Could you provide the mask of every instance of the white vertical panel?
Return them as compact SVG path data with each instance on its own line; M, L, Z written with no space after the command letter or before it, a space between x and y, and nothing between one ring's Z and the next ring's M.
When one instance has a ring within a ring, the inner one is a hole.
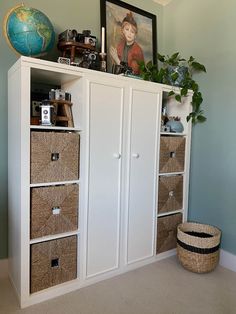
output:
M155 92L144 91L140 90L133 90L131 101L131 116L130 161L130 179L129 194L128 217L128 225L127 262L130 263L152 256L154 251L154 235L156 203L156 172L157 150L157 129L159 126L158 118L159 114L159 94Z
M90 83L90 123L89 138L90 142L89 157L89 194L88 207L87 270L86 275L88 277L114 269L118 267L119 259L119 240L120 218L120 198L121 153L122 126L123 114L123 90L122 88L106 84Z
M20 131L21 127L21 72L18 68L18 70L8 75L8 226L9 230L8 249L9 273L10 278L14 282L15 288L19 296L21 293L21 228L20 224L21 220L21 206L20 208L21 197L21 135Z

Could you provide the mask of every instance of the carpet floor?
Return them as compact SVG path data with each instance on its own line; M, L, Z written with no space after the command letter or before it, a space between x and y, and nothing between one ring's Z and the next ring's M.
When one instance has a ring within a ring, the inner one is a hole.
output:
M178 262L176 257L171 257L116 277L98 283L93 285L39 304L24 309L20 309L12 286L7 278L0 280L0 313L3 314L101 314L236 314L236 273L219 266L213 272L206 274L198 274L192 273L184 269Z

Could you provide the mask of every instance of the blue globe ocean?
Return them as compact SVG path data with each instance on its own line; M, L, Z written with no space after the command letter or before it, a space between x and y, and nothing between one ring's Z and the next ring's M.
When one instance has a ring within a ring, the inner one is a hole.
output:
M5 24L4 29L5 35L8 41L13 48L15 50L19 53L26 56L39 56L45 54L53 47L55 40L55 33L52 25L50 21L47 16L40 11L36 9L23 6L17 6L10 11L7 15L5 19Z

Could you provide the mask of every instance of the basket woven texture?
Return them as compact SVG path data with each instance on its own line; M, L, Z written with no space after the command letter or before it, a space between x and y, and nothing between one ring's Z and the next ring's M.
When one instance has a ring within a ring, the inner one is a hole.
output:
M185 138L183 137L176 137L170 136L164 137L166 136L161 136L160 143L160 162L159 169L160 173L180 172L184 171L185 151Z
M182 266L189 270L196 273L204 273L212 271L217 265L219 261L219 249L221 236L221 232L218 228L208 225L196 223L190 223L186 222L179 225L177 229L177 254Z
M175 214L158 218L157 229L157 242L156 253L160 253L176 248L177 236L177 227L182 221L182 213L177 213L179 214Z
M159 184L158 205L158 213L163 213L176 210L182 209L183 203L183 176L160 176L159 179Z
M79 176L79 134L75 133L63 132L65 133L57 132L31 132L31 183L38 183L53 182L73 180L77 180ZM52 156L56 156L55 160Z
M31 197L31 238L35 238L50 235L76 230L78 227L78 192L79 188L77 184L70 184L72 185L67 185L46 187L32 188Z
M34 244L31 247L31 293L33 293L47 288L67 281L75 279L77 275L77 237L75 236L68 237L50 241Z

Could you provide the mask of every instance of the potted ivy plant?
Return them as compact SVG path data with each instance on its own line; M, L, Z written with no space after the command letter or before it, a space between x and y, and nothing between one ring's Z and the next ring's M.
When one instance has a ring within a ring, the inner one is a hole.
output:
M204 65L196 61L194 57L190 56L191 57L187 60L180 56L179 51L169 56L158 54L157 59L161 65L159 68L158 64L153 64L150 60L148 63L140 62L140 69L141 77L145 80L166 84L179 87L179 91L177 92L173 90L169 92L168 97L174 97L178 102L182 102L182 97L186 96L189 90L193 90L192 103L192 112L187 116L187 121L192 120L193 125L198 122L204 122L206 118L202 109L201 110L201 105L203 101L202 95L200 91L197 82L193 79L193 75L198 72L206 72L206 69Z

